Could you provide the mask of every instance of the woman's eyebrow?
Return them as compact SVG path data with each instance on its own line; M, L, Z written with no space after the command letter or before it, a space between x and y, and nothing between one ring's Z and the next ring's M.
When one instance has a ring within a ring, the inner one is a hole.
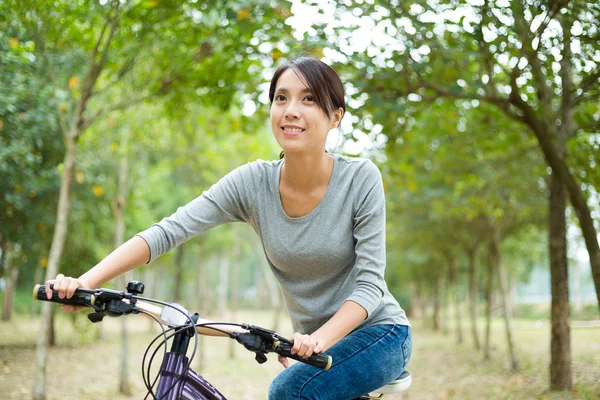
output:
M278 88L276 91L276 93L280 93L281 92L285 93L289 93L289 90L285 88ZM303 89L302 89L300 93L304 94L305 93L312 93L312 92L310 89L306 88Z

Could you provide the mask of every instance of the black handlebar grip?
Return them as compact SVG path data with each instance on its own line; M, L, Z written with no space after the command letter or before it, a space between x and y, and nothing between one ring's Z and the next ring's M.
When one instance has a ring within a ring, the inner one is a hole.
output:
M292 345L286 343L280 342L275 342L274 347L274 351L279 354L286 357L291 358L304 363L320 368L324 370L328 370L332 364L332 357L325 354L314 354L307 358L303 358L295 354L291 354Z
M45 290L45 286L39 284L34 287L33 294L33 298L36 300L46 301L76 306L88 306L91 304L93 305L95 301L95 296L84 293L81 293L76 290L74 294L70 299L64 298L59 298L58 291L52 290L52 298L48 300ZM89 303L86 302L86 298L89 298Z

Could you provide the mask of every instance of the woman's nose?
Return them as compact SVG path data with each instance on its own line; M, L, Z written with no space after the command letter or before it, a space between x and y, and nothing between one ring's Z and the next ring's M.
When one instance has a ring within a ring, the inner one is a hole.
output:
M299 117L299 113L298 108L295 102L290 102L285 110L284 117L290 119L296 119Z

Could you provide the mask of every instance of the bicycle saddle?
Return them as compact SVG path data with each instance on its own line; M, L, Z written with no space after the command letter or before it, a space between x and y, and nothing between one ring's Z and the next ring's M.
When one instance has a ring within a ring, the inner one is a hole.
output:
M392 393L396 393L404 391L408 389L412 383L412 379L411 375L408 371L404 371L397 379L378 389L373 392L377 393L386 394Z

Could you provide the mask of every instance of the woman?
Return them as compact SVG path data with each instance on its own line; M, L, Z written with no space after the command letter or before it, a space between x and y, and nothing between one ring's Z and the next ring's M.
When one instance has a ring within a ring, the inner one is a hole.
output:
M319 60L303 57L284 64L274 73L269 90L271 127L274 135L283 150L280 160L272 162L258 161L241 166L228 174L206 192L167 218L135 236L78 279L59 276L45 284L55 283L60 295L70 297L78 287L97 287L118 275L152 260L194 236L223 223L236 221L249 223L260 237L270 266L280 285L294 330L292 353L305 357L326 351L334 360L331 370L325 371L298 362L290 367L286 358L280 357L280 361L286 369L270 384L269 399L353 399L378 388L400 376L411 354L411 330L405 314L388 290L383 276L386 264L385 239L385 202L381 174L372 161L329 154L325 150L326 136L331 129L338 127L345 111L343 84L334 70Z

